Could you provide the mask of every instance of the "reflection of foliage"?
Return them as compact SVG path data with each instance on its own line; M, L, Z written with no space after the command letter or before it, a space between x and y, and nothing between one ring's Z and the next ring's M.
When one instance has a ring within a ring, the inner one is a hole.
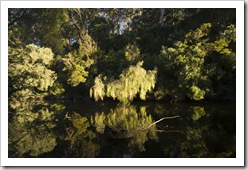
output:
M106 117L104 114L104 112L100 113L102 114L97 113L95 114L94 119L94 121L92 116L91 118L91 122L93 122L93 126L97 127L96 128L96 131L101 134L102 134L104 133L105 125L104 121Z
M13 113L13 117L11 117L9 124L9 153L10 153L9 157L22 157L39 156L39 155L53 150L56 145L57 145L56 136L52 129L56 127L56 122L54 122L55 116L56 114L61 112L64 108L63 106L56 104L48 105L50 104L42 102L35 104L36 103L26 102L13 101L9 103Z
M79 114L75 112L73 112L71 117L70 119L72 123L72 127L67 128L67 134L66 141L67 139L70 143L70 147L69 154L72 153L73 153L72 157L82 157L84 158L95 157L99 154L100 146L94 141L96 137L96 134L92 132L92 131L88 129L90 124L89 123L87 117L83 117Z
M190 108L192 111L192 118L195 122L196 121L206 114L205 109L204 111L204 107L197 106L193 106Z
M34 127L28 127L19 125L15 125L17 129L11 125L10 126L10 135L9 139L10 151L14 153L14 154L9 157L15 156L13 157L38 156L40 155L40 154L48 152L53 150L56 145L57 145L56 138L55 134L51 133L49 130L49 126L54 126L49 123L46 125L41 125Z
M168 112L168 108L167 107L165 111L165 108L163 104L158 104L160 103L156 104L154 109L154 113L158 115L163 115Z
M138 112L137 114L136 108L133 106L122 106L110 111L110 114L107 115L106 122L107 125L112 128L115 129L127 130L136 131L151 124L152 122L152 118L150 114L149 117L146 113L145 109L147 108L141 106L139 114Z
M183 132L182 139L180 146L181 152L181 157L203 158L216 157L220 158L223 157L227 158L228 157L235 157L235 136L234 138L235 131L235 127L233 130L232 126L235 121L233 123L229 121L224 117L219 114L209 114L216 111L214 108L211 112L207 112L206 107L195 106L191 106L188 110L189 116L193 119L184 119L183 121L188 123L185 126L185 131ZM232 118L236 116L232 113L233 114L226 116L230 119L234 119ZM218 121L219 115L221 120ZM190 120L193 124L189 124ZM221 111L223 109L220 105ZM220 112L220 110L217 111ZM201 119L201 121L198 120ZM197 123L194 122L197 121Z
M201 125L199 121L197 124L197 127L195 123L193 125L195 126L191 126L188 124L186 125L185 130L183 133L182 144L181 142L180 148L182 152L181 153L181 157L191 157L198 158L209 157L209 148L207 147L205 137L206 135L209 130L209 126L207 125ZM195 121L199 120L202 116L206 115L206 113L204 107L196 106L191 106L187 109L189 114L188 116L191 116L192 119L184 119L183 121L189 122L190 121Z
M72 157L90 158L92 158L97 157L97 156L100 152L100 146L96 141L96 134L89 130L84 133L85 134L79 135L77 136L75 141L73 145L71 146L73 153Z
M48 121L49 119L51 122L54 118L55 113L62 111L65 107L63 105L55 104L50 104L43 102L37 102L39 103L34 102L24 101L12 100L10 103L10 107L15 110L15 119L18 120L19 123L31 123L37 120L42 121Z
M136 134L129 143L128 145L130 152L131 150L131 153L134 148L138 148L139 151L145 151L146 149L145 150L145 145L144 145L147 140L148 142L148 139L152 139L156 140L158 139L156 131L156 126L152 126L152 127L148 129L150 130L143 130L138 132L140 133L136 133Z
M148 135L150 139L157 139L156 128L156 126L152 126L149 128L145 130L143 130L151 124L153 123L153 121L151 115L147 115L146 111L146 107L140 107L140 108L137 113L136 107L131 105L129 106L123 106L121 105L114 109L111 109L109 113L105 115L104 113L98 114L91 118L92 123L95 127L97 131L97 132L102 133L105 131L105 135L106 135L110 138L115 139L120 138L124 139L126 138L130 138L130 142L129 142L128 146L131 150L137 148L141 151L145 151L144 143L148 140ZM106 127L110 127L110 130L106 129Z
M89 126L89 123L86 117L81 117L78 113L74 113L73 116L72 121L73 125L77 130L77 134L79 134L79 135L85 132Z
M91 118L92 123L96 128L98 132L103 132L106 125L107 126L111 128L111 129L119 131L122 130L130 131L134 132L140 130L145 127L146 127L152 123L152 119L151 115L148 116L146 112L146 108L144 107L140 107L138 114L135 106L123 106L121 105L114 109L111 109L109 113L105 115L103 112L100 114L97 113L94 117Z
M195 128L191 127L187 127L185 134L186 139L185 140L181 145L182 153L181 157L186 157L201 158L208 157L209 151L207 146L206 145L204 137L204 133L206 133L208 129L207 126L202 126L204 127L199 127Z

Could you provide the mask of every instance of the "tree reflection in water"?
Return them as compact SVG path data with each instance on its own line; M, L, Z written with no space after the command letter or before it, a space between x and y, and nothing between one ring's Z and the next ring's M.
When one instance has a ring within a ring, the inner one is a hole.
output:
M57 126L56 121L57 123L56 114L60 114L60 111L64 109L64 106L56 104L49 105L43 102L36 103L21 101L11 101L10 104L10 110L9 114L13 116L9 117L10 118L8 129L9 127L9 157L36 157L42 154L53 150L57 144L56 138L57 137L53 129Z
M98 114L92 117L91 116L92 123L95 127L96 131L101 134L104 133L107 138L112 139L130 139L128 143L128 150L133 151L136 147L141 151L145 151L144 143L149 139L157 139L156 129L156 125L146 128L153 123L151 115L148 115L146 111L146 107L142 106L137 109L135 106L131 105L127 106L119 105L115 109L111 109L109 113L105 114L104 113Z
M160 103L151 104L147 103L145 105L139 104L125 106L121 105L114 106L104 103L93 106L90 109L83 105L72 106L39 102L11 101L9 107L9 149L9 157L52 157L91 158L100 157L104 158L127 157L149 157L153 158L180 157L196 158L215 157L236 157L236 140L235 136L236 132L235 115L235 107L230 106L224 109L222 105L193 105L189 104L167 105ZM176 116L174 115L181 115L176 119L166 120L156 123L154 123L164 117Z
M91 130L90 129L90 124L87 117L84 117L74 111L69 119L71 121L72 125L71 125L66 129L67 135L65 139L65 140L69 141L68 155L65 156L69 157L73 157L92 158L97 157L100 151L100 146L98 142L96 140L96 134Z

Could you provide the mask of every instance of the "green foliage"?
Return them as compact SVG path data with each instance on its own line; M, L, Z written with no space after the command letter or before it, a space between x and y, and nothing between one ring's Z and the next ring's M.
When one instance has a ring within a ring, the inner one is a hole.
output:
M105 112L100 113L102 114L96 113L94 117L91 117L91 122L96 129L97 132L101 134L103 134L105 129L105 125L106 127L105 122L106 117L104 113Z
M149 138L152 139L157 139L156 126L152 126L151 128L144 130L141 129L148 127L148 126L153 123L153 120L150 114L149 116L146 111L146 107L143 106L138 108L137 110L135 106L130 105L128 106L120 105L115 108L116 109L111 109L109 113L106 114L105 115L103 111L101 114L95 114L91 119L92 124L94 125L98 133L108 135L108 137L116 139L119 138L131 138L130 142L128 144L128 148L132 151L136 149L140 150L141 151L145 151L145 143ZM106 127L109 127L112 131L116 132L114 133L110 132L106 130Z
M86 132L87 128L89 127L89 123L87 118L86 117L82 117L77 113L73 113L72 119L72 123L73 125L77 130L77 134L79 135L85 132Z
M102 75L99 75L95 78L94 85L90 90L90 97L94 97L95 101L98 101L100 98L102 101L105 95L105 90L104 85L102 81Z
M52 87L57 77L54 71L50 70L49 66L53 60L53 54L50 48L39 48L35 45L31 44L22 49L15 49L9 47L9 65L8 69L9 73L9 81L12 83L10 88L14 92L10 94L17 98L22 97L26 98L31 97L36 94L41 94L48 91L49 87Z
M65 139L68 146L68 154L73 153L73 157L97 157L102 149L99 144L102 140L109 127L118 134L112 133L112 138L130 138L128 144L124 142L130 154L135 153L136 149L141 152L146 150L146 141L150 139L157 140L156 126L141 130L154 122L149 114L151 108L128 105L134 100L144 100L148 99L177 101L187 99L199 101L205 99L235 100L236 90L236 9L171 9L167 8L147 9L118 8L92 9L81 8L63 9L52 9L10 8L8 12L8 79L9 109L9 154L14 157L36 157L45 155L56 147L58 140ZM206 121L197 121L207 118L206 110L198 105L185 110L189 113L186 119L192 121L194 127L187 127L181 132L184 136L180 142L183 157L209 157L209 148L205 138L216 138L227 129L217 124L221 131L212 136L208 135L209 126L194 126ZM107 112L101 111L94 115L90 115L91 119L73 111L65 115L70 117L64 120L64 105L42 103L42 99L51 97L55 95L57 99L64 99L68 101L78 99L84 102L89 99L88 94L96 101L103 100L107 97L118 100L123 104ZM157 105L154 112L162 116L169 114L174 114L179 107ZM213 153L220 157L228 157L234 155L234 151ZM168 145L165 141L162 145Z
M93 58L92 60L94 54L97 50L96 44L95 43L88 34L85 34L84 36L83 43L81 39L79 42L79 48L76 50L75 50L68 54L62 59L65 66L63 70L63 71L67 71L67 76L68 78L66 82L72 86L76 86L80 84L78 83L83 83L85 82L88 75L88 71L85 70L90 67L94 62Z
M51 130L57 126L56 121L56 116L61 113L64 109L63 105L45 103L41 102L38 103L34 101L24 101L10 100L10 110L9 115L12 115L9 124L8 144L13 147L9 147L9 153L14 157L35 157L42 154L49 152L53 150L57 144L57 140L55 132Z
M134 62L139 60L140 58L140 51L138 47L137 48L136 44L128 44L125 49L125 55L126 61L127 59L130 63L134 63Z
M96 65L98 72L109 77L110 80L112 76L113 77L116 77L121 73L123 69L127 68L129 66L127 61L125 58L125 50L121 49L121 50L116 51L112 49L105 55L103 54L98 57L96 61Z
M165 61L166 62L165 67L168 70L175 70L173 77L177 78L178 87L184 91L190 99L197 100L204 99L206 95L211 95L214 93L213 84L213 75L218 76L218 79L224 78L225 72L221 67L215 67L218 65L223 63L217 62L212 61L228 56L230 57L224 60L229 61L235 61L235 53L229 47L230 43L234 41L235 29L233 26L228 26L224 33L220 33L216 41L210 41L209 34L211 30L211 23L205 23L198 28L194 31L191 31L187 34L185 36L184 42L179 41L175 43L174 47L167 48L163 47L161 54ZM233 62L230 65L232 71L235 67L235 63ZM209 63L211 56L216 57ZM222 38L224 34L229 34L226 38ZM215 54L217 56L212 56Z
M206 113L204 107L196 106L192 106L190 109L192 113L192 119L195 121L199 120L202 116L206 115Z
M156 69L147 71L141 67L143 63L144 62L140 62L135 66L131 66L126 70L124 70L120 76L119 75L120 79L107 84L107 96L112 97L113 99L117 98L120 101L125 103L128 102L132 101L137 94L139 94L140 99L145 100L146 98L146 93L149 92L155 87L157 70Z
M114 81L109 83L106 85L107 89L105 93L104 85L101 80L101 75L97 76L95 80L95 85L91 88L90 93L94 98L97 102L100 98L102 101L105 94L107 95L105 96L111 97L115 100L117 98L120 102L125 103L131 102L135 97L138 93L140 98L140 99L145 100L146 98L146 93L149 92L155 87L157 70L156 69L147 71L141 67L143 63L144 62L140 62L135 66L131 66L127 69L123 71L118 80L114 80Z
M51 87L49 91L49 94L56 95L54 96L58 95L62 95L65 91L61 83L55 82L54 86Z
M51 94L61 98L78 95L86 95L88 90L93 86L95 77L100 74L106 76L104 89L104 93L96 98L101 101L104 95L125 102L131 101L138 95L143 101L146 97L146 93L153 87L153 80L148 80L150 76L144 76L141 70L134 66L140 61L144 61L144 70L152 70L155 66L159 70L153 95L156 100L169 99L168 95L173 98L174 91L178 91L192 100L213 99L234 99L236 87L234 83L236 68L236 28L235 9L165 9L161 8L153 9L127 9L123 8L117 9L89 9L83 8L61 9L17 9L11 8L8 12L8 21L9 67L10 93L16 96L30 96L34 94L41 97L47 94ZM143 78L144 83L133 80L132 76ZM127 74L126 68L130 68L130 75ZM131 73L133 68L137 74ZM90 92L93 96L94 90ZM36 44L31 47L31 43Z

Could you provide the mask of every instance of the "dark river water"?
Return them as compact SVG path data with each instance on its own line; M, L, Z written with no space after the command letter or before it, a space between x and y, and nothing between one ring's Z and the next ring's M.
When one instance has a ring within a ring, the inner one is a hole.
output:
M135 102L128 106L123 106L113 102L104 102L94 103L82 102L61 104L55 103L47 103L43 102L37 103L30 101L28 102L11 102L9 107L8 152L10 158L30 157L41 158L124 158L128 157L135 158L217 158L236 157L236 110L235 103L223 102L207 103L183 103L173 104L158 102Z

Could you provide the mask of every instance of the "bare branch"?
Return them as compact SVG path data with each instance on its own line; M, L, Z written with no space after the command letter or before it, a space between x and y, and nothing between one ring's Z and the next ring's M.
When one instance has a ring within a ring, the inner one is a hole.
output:
M162 121L162 120L169 119L173 119L181 116L176 115L178 116L169 117L165 117L158 120L154 122L147 127L145 128L141 128L141 130L145 130L148 129L154 125Z

